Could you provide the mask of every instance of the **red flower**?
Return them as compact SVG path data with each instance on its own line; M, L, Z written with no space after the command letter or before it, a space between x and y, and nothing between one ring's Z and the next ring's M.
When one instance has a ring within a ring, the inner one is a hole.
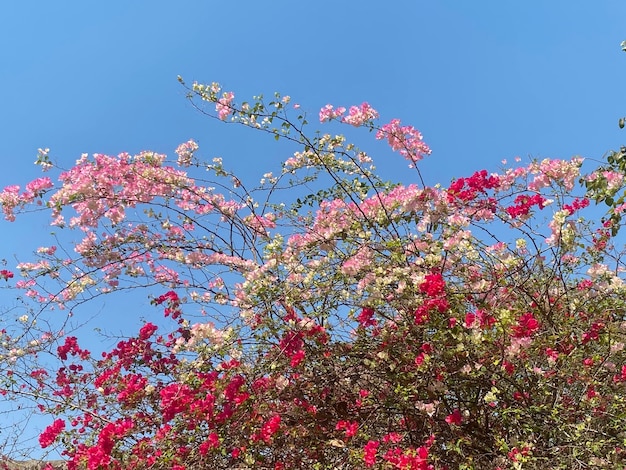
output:
M378 447L380 442L370 440L364 447L364 454L363 458L365 463L367 467L373 467L376 462L376 456Z
M426 275L424 280L420 287L420 291L427 294L430 297L436 297L444 294L445 282L442 275L439 273L433 273Z
M260 435L261 433L261 438L264 442L269 443L272 437L279 429L281 421L281 417L278 415L274 415L264 424L261 430Z
M462 423L462 415L459 409L455 409L452 414L448 415L445 419L446 423L450 424L459 425Z
M139 335L139 339L142 340L147 340L158 328L157 326L152 323L148 322L140 329Z
M70 336L66 338L64 344L57 348L57 353L60 359L67 360L69 354L74 356L78 355L83 360L88 359L91 353L87 350L83 350L78 346L77 337Z
M304 360L305 356L305 351L301 349L297 351L291 356L291 358L290 363L291 367L296 367Z
M156 298L153 302L159 305L167 301L174 303L178 303L179 302L179 298L175 291L168 291L168 292Z
M506 212L514 219L520 216L525 216L529 214L532 206L537 205L541 209L543 209L546 202L546 199L541 196L540 194L536 194L532 196L524 195L524 194L516 197L514 201L514 205L506 208Z
M372 318L375 313L373 309L366 307L361 310L361 311L357 318L358 322L360 323L361 327L365 328L369 326L374 326L377 324L377 320Z
M45 429L39 437L39 442L42 448L45 448L53 444L56 439L61 432L65 429L65 422L61 419L57 419L50 425Z
M355 436L358 430L359 424L355 421L351 421L339 420L335 428L337 430L345 430L345 437L348 438Z
M517 338L524 337L528 337L535 333L540 327L539 323L534 317L532 313L526 313L519 317L517 321L517 325L512 328L512 332L513 336Z
M494 189L500 187L500 181L496 176L488 175L486 170L476 171L470 178L460 178L453 182L448 189L448 201L453 202L458 199L464 202L469 202L477 198L480 193L486 193L488 189Z
M210 449L219 447L219 437L216 432L212 432L208 437L199 447L199 451L201 455L206 455Z

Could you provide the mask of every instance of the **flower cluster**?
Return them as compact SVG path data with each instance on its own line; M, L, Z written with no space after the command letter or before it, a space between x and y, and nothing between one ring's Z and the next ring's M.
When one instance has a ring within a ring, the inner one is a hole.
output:
M423 136L418 130L411 126L406 125L402 126L399 119L394 119L390 122L382 126L376 133L376 139L381 140L386 140L392 149L399 152L404 158L414 164L418 161L431 154L431 150L427 144L423 141Z
M476 199L479 195L487 192L487 190L500 188L500 179L495 175L489 175L486 170L481 170L474 173L471 177L465 178L457 178L449 187L447 193L448 202L452 202L459 200L464 203L468 203Z
M228 116L232 113L232 103L234 99L234 93L230 92L224 92L221 98L217 100L216 105L216 110L218 114L219 119L226 120Z
M53 444L59 435L65 428L65 421L61 419L57 419L43 431L39 437L39 442L42 448L45 448Z
M191 165L193 157L194 152L198 150L198 145L195 141L191 140L179 145L176 149L175 153L176 153L178 157L178 165L182 167L187 167Z
M348 111L348 115L342 118L342 122L349 124L356 127L360 127L368 123L370 123L379 116L378 112L374 109L366 102L365 102L358 106L351 106Z
M336 108L329 104L320 109L319 115L319 119L321 123L335 119L342 116L346 111L345 107L340 107Z
M529 196L524 194L516 197L513 205L505 209L508 214L514 219L526 216L528 216L533 206L537 206L541 209L545 208L546 200L541 194L536 194Z

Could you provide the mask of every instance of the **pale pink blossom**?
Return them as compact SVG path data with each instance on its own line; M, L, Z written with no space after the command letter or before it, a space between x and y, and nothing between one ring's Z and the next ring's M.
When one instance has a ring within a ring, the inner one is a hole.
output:
M233 112L232 103L234 96L234 92L225 92L220 99L217 100L216 105L216 110L218 114L219 119L224 120Z
M343 115L347 110L343 107L334 108L332 105L328 104L320 109L319 116L320 122L325 122L339 117Z
M431 151L427 144L423 141L422 135L418 130L411 126L402 126L399 119L394 119L390 122L382 126L378 131L376 135L376 139L381 140L386 140L392 149L399 152L402 156L413 164L431 153Z
M365 102L358 106L351 106L348 112L348 116L342 117L342 122L358 127L370 122L379 117L379 113L373 108L366 102Z
M183 167L187 167L191 165L193 157L193 153L198 149L198 144L192 140L187 141L187 142L180 144L177 148L175 152L178 157L177 161L179 166Z

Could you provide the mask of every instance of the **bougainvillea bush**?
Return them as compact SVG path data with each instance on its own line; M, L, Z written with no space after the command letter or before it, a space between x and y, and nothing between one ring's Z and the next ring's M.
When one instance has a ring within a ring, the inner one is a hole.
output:
M622 254L617 242L623 204L616 203L625 186L622 152L612 153L604 166L584 174L582 158L515 162L492 174L482 169L444 184L428 185L419 165L431 152L418 130L395 119L383 120L368 103L348 108L327 105L319 113L319 126L286 96L240 102L216 83L189 85L189 98L201 112L240 127L241 133L261 131L297 150L255 187L230 172L221 159L206 158L193 140L179 146L173 159L154 153L82 156L70 170L58 171L44 149L37 162L47 173L23 187L11 186L0 193L1 206L8 221L32 210L49 212L51 225L74 245L39 247L33 259L0 272L9 287L22 290L39 322L22 317L23 332L5 337L6 393L31 398L50 422L38 439L42 448L59 447L70 469L195 469L199 468L338 469L531 469L622 468L626 463L626 312ZM161 320L146 321L140 330L102 354L91 353L77 336L43 326L51 308L69 315L76 306L130 289L149 297ZM375 149L377 165L409 165L406 184L383 181L366 146ZM338 132L354 127L349 133L366 142L361 149ZM610 212L601 220L596 203L607 203Z

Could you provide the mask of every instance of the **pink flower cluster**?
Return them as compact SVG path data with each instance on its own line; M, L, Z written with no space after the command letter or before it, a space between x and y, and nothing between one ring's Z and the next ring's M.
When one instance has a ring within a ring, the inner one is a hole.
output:
M402 126L399 119L394 119L388 123L382 126L378 131L375 139L382 140L386 139L392 149L399 152L404 158L413 164L431 154L431 149L423 140L422 134L418 130L411 126Z
M545 159L540 162L530 164L529 171L535 175L533 181L528 184L528 189L532 191L538 191L542 188L548 187L551 183L556 182L562 184L567 191L571 191L578 180L580 176L580 168L583 158L574 158L569 161L554 159Z
M54 186L49 177L41 177L32 181L27 184L24 192L20 194L20 186L14 185L5 187L0 194L0 204L5 215L5 219L11 221L15 220L14 212L16 208L31 203L44 194L48 190Z
M233 108L232 103L234 99L234 92L224 92L222 97L216 101L216 110L218 114L219 119L224 120L233 112Z
M335 119L341 116L346 112L346 108L342 107L334 108L334 106L327 104L320 110L319 115L319 119L321 123Z
M379 115L377 111L373 108L366 102L364 102L359 106L351 106L348 112L348 116L342 117L342 122L349 124L356 127L359 127L372 122L373 120L378 118Z
M176 148L175 152L178 157L178 165L182 167L187 167L191 165L193 157L194 152L198 150L198 145L194 140L190 140L181 144Z
M335 107L329 104L320 109L319 116L320 122L324 122L339 118L341 117L341 122L357 127L365 125L372 124L373 120L377 119L380 114L366 102L364 102L359 106L351 106L348 111L348 115L344 116L346 109L345 107Z

